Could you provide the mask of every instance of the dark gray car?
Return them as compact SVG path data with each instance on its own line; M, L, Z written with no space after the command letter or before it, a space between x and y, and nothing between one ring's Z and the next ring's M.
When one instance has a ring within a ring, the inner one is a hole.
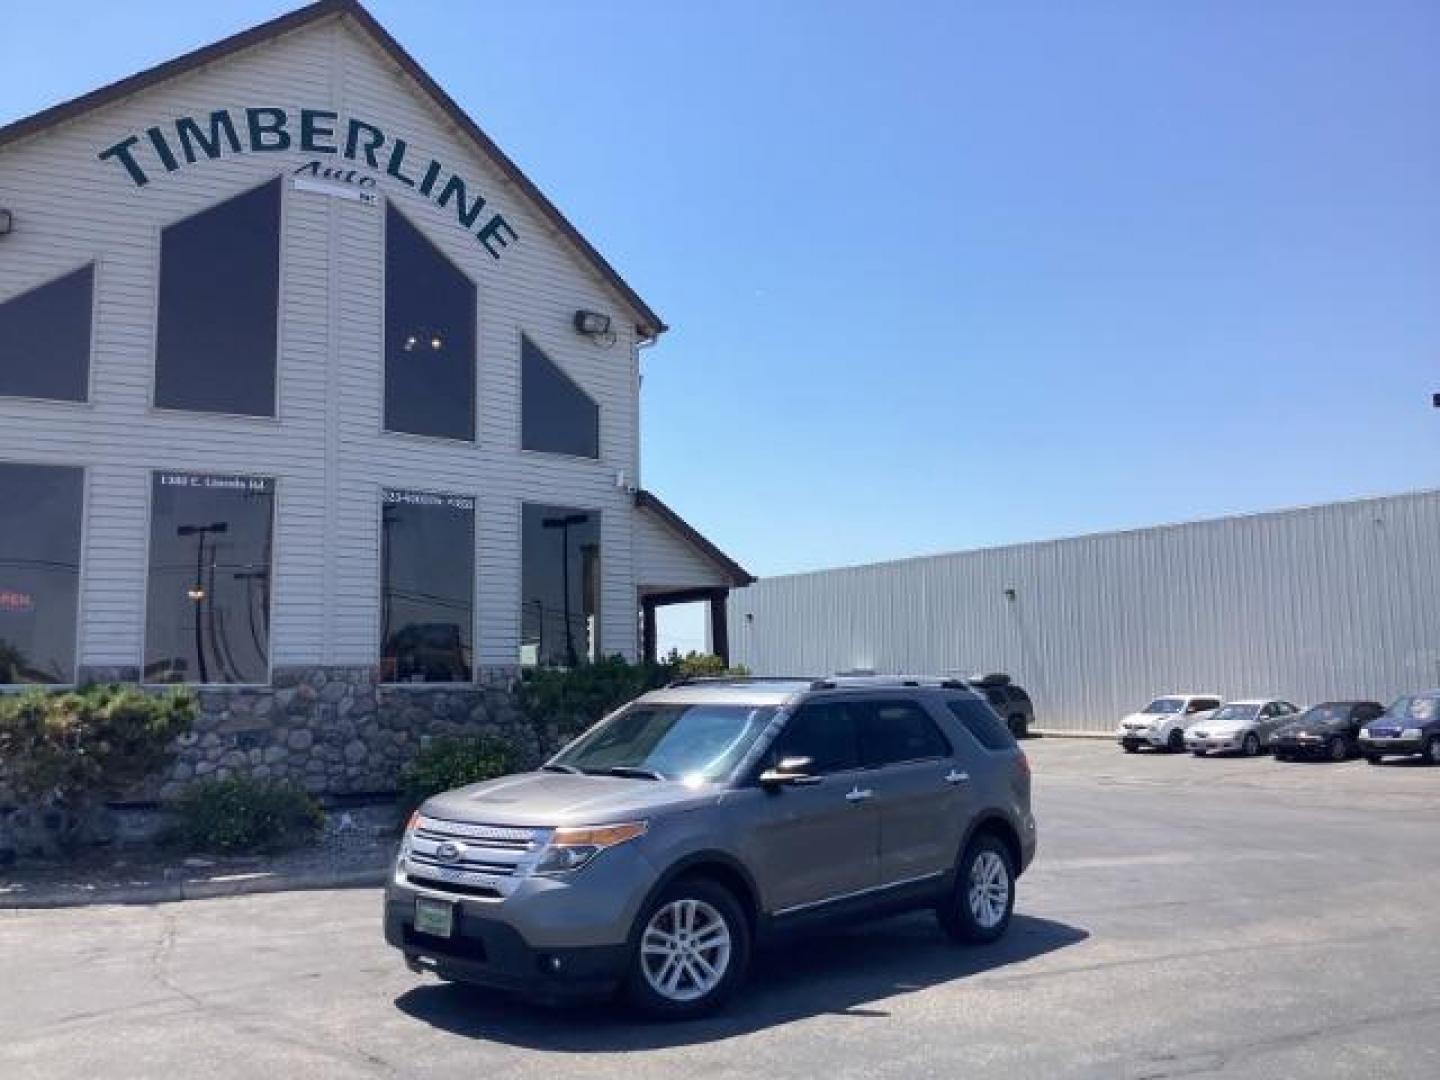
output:
M1013 909L1016 879L1032 860L1036 844L1028 763L1002 720L962 680L838 679L823 680L701 680L646 694L593 727L536 772L502 778L430 798L412 819L386 892L385 934L414 969L548 998L623 990L634 1004L657 1016L691 1016L715 1008L740 986L756 945L807 928L916 908L933 908L947 934L959 941L991 942L1005 933Z
M1001 673L973 677L968 681L987 701L1000 717L1006 721L1013 735L1018 739L1027 738L1035 718L1033 702L1024 688L1014 683L1009 675Z

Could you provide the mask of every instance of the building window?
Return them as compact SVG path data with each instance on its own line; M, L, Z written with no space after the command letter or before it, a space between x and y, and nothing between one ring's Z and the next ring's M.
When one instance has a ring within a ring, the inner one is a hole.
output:
M381 618L381 681L407 683L465 682L472 680L474 569L474 498L385 488L382 499Z
M273 480L261 477L162 472L153 473L144 680L153 683L254 684L269 682L269 633L272 566Z
M599 407L571 378L528 338L522 336L522 447L526 450L558 453L591 458L599 458Z
M474 441L475 435L476 391L476 329L477 291L475 285L399 212L387 203L385 271L385 388L384 427L389 431Z
M87 396L93 301L94 268L93 263L0 303L0 395L69 401L85 401Z
M258 416L275 416L281 189L279 178L165 228L162 233L154 403L161 408Z
M76 619L83 505L83 472L81 468L0 463L0 580L0 684L59 684L75 682Z
M520 662L525 665L573 667L599 658L600 512L546 505L524 504L522 516L522 605Z

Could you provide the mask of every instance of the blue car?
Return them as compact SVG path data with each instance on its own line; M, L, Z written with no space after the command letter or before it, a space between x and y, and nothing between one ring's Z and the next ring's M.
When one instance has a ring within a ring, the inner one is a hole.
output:
M1387 756L1420 756L1430 765L1440 765L1440 689L1399 697L1380 717L1372 721L1359 732L1360 751L1369 763L1378 764Z

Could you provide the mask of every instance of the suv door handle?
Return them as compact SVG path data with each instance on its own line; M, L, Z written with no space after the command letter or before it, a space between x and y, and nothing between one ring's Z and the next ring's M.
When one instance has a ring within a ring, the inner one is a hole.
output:
M970 778L968 773L959 771L954 768L943 778L945 782L952 785L967 782Z
M872 789L861 789L857 786L845 795L845 799L849 802L854 803L858 803L870 799L873 795Z

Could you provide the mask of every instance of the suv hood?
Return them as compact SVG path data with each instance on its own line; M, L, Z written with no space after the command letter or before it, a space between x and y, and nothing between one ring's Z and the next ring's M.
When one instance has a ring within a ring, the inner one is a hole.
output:
M715 801L720 790L712 786L694 787L680 781L657 781L629 778L530 771L479 783L434 796L422 805L423 813L441 818L478 824L538 827L611 824L644 817L659 811Z

